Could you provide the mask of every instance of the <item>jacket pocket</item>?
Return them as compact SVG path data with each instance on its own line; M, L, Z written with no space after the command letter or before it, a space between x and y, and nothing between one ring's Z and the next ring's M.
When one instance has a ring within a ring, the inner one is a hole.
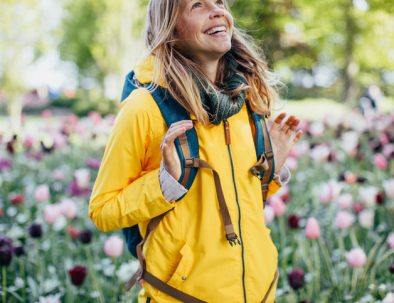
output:
M174 272L170 278L167 282L167 284L168 284L176 288L177 288L183 284L188 278L192 268L194 261L193 255L192 251L190 247L186 242L182 248L181 248L180 252L181 258Z

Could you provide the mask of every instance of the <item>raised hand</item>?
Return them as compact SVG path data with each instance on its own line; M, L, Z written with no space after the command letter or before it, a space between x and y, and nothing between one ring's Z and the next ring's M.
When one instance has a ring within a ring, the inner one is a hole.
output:
M192 120L182 120L175 123L171 124L165 135L162 140L160 147L162 155L162 160L167 171L177 180L181 177L181 166L178 154L177 154L174 142L175 139L182 134L193 127L193 123Z
M287 158L291 149L296 142L300 139L302 134L302 130L296 131L296 129L300 121L299 119L292 115L287 118L285 122L286 113L282 113L276 117L272 125L269 129L271 140L272 148L274 153L275 169L276 174L281 169ZM293 137L294 133L296 135Z

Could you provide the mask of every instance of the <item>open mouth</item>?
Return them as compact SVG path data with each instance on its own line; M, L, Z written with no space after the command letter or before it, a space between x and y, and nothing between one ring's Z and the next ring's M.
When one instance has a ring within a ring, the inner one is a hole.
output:
M211 28L204 32L206 34L210 35L214 35L220 33L225 33L226 31L226 27L224 26L217 26L212 28Z

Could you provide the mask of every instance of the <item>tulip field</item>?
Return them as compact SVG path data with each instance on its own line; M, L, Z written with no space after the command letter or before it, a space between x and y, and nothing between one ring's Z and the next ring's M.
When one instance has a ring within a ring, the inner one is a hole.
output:
M318 121L303 120L299 127L305 133L293 149L286 163L292 175L289 183L267 201L264 211L265 222L278 249L279 279L275 302L283 303L314 302L354 302L367 303L371 302L394 303L394 114L377 114L366 118L350 110L346 115L328 116ZM6 127L0 128L0 303L27 302L49 303L62 302L136 302L137 288L125 293L123 285L137 268L138 263L127 250L121 231L106 233L99 232L88 217L88 202L108 136L115 117L110 115L103 117L94 111L84 118L73 116L54 116L46 110L38 120L25 119L22 131L16 135L8 132Z

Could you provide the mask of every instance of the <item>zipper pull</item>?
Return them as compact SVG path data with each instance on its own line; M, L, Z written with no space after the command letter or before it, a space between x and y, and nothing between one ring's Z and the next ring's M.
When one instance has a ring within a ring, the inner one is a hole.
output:
M230 134L230 130L229 123L226 118L225 120L223 120L225 131L226 144L229 145L231 144Z

